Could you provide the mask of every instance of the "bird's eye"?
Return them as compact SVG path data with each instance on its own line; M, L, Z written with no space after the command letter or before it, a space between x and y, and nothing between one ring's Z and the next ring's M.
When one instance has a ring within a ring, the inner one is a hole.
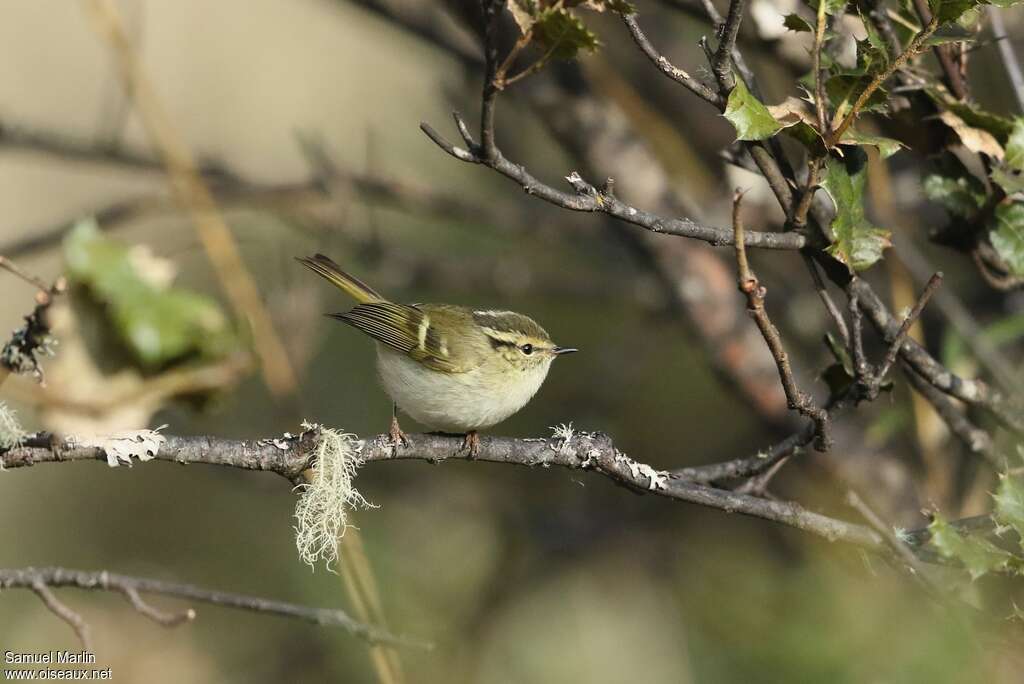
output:
M528 355L532 354L533 350L533 346L530 344L525 344L520 347L523 354Z

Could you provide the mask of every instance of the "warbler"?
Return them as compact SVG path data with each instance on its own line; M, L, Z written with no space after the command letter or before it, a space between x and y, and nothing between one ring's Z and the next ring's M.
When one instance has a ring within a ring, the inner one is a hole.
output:
M328 257L320 254L296 259L356 300L358 304L348 312L328 315L352 326L377 340L377 364L382 383L395 406L431 430L466 435L463 445L474 456L479 450L478 430L489 428L514 414L529 402L545 380L554 358L579 350L555 345L545 330L530 317L510 311L482 310L447 304L396 304L341 268ZM389 432L395 448L408 442L394 411Z

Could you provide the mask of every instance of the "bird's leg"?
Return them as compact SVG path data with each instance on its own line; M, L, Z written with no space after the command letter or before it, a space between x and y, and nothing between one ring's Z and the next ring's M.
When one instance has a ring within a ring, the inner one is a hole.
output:
M480 439L476 430L466 432L461 450L468 451L469 458L474 458L479 454L480 446Z
M389 434L391 441L393 447L397 449L400 446L408 446L410 443L406 435L400 426L397 417L397 405L393 403L393 413L389 429Z

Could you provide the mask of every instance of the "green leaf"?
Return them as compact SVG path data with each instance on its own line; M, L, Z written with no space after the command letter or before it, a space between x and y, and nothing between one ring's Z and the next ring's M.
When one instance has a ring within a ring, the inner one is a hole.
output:
M860 75L845 73L832 76L826 80L825 89L833 110L848 109L869 84L872 79L870 75ZM861 111L883 112L887 110L888 102L888 93L882 88L878 88L868 99Z
M729 95L726 109L723 115L732 123L737 133L737 140L757 141L767 139L779 131L783 127L771 114L766 106L754 97L745 86L741 79L737 79L735 86Z
M942 25L956 21L964 13L980 4L979 0L929 0L929 6L933 14L938 16L939 23Z
M975 38L976 33L956 23L943 26L934 32L924 45L930 47L956 42L966 42L971 41Z
M930 543L944 558L959 561L974 579L990 572L1011 569L1020 570L1021 561L1008 552L1001 549L985 539L972 535L963 535L937 513L929 528L931 534Z
M872 225L865 217L863 196L867 178L867 156L861 148L847 147L844 158L830 157L827 164L826 173L822 185L836 206L836 216L832 224L834 240L828 251L832 256L841 261L854 271L868 268L880 259L885 248L891 246L890 232Z
M1003 473L1000 478L999 487L994 495L995 507L993 518L998 524L1010 526L1024 540L1024 480Z
M1024 193L1024 173L1018 172L1014 172L1004 163L1000 164L998 163L993 165L990 175L990 179L1002 188L1007 195L1013 195L1019 193Z
M1005 147L1005 156L1003 160L1007 167L1016 172L1024 172L1024 117L1018 117L1014 120L1012 129L1007 139Z
M937 174L930 174L924 179L923 188L926 196L932 201L942 205L950 214L962 218L972 218L985 201L986 196L984 191L973 177L968 176L948 177Z
M993 247L1005 263L1013 275L1024 277L1024 202L998 206L995 213L996 227L989 237Z
M140 258L135 250L101 234L94 220L80 222L64 240L64 254L70 280L87 288L93 299L102 305L120 338L144 366L152 368L193 355L212 357L222 356L237 347L237 340L220 308L210 299L200 294L159 284L153 273L143 271L148 260L153 268L161 263L151 256Z
M840 141L841 144L869 145L877 148L881 157L885 159L893 155L906 146L901 142L895 139L879 136L875 136L862 133L851 128L845 133Z
M567 60L575 58L580 50L594 51L600 46L596 34L590 31L574 13L564 8L548 8L539 13L533 26L535 39L544 50L554 58Z
M794 13L786 15L784 19L784 25L788 30L796 32L814 32L814 28L808 21L798 14Z

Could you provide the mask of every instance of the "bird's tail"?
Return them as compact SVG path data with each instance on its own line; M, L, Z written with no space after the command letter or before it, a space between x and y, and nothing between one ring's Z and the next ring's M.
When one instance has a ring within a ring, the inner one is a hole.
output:
M324 255L319 253L311 257L296 257L296 259L315 272L355 299L359 303L387 302L388 299L357 278L343 271L340 266Z

